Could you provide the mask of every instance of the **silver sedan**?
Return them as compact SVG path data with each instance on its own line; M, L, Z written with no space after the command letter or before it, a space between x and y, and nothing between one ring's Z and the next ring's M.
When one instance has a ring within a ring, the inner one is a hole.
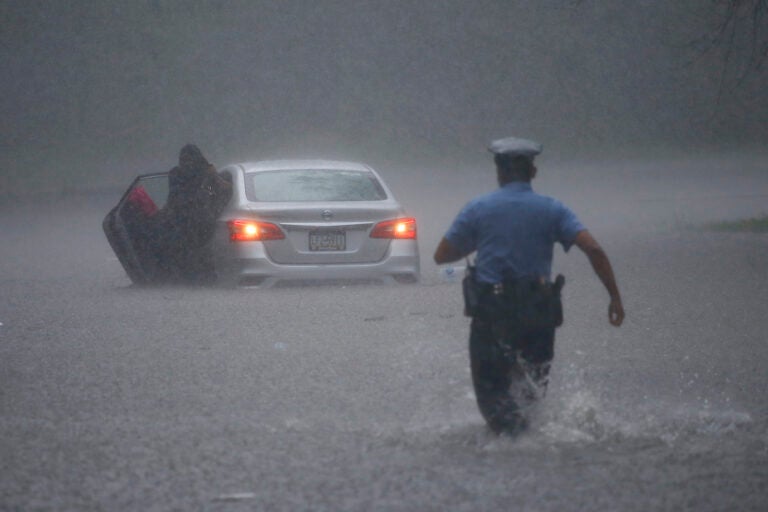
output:
M419 256L416 220L408 215L376 171L366 165L352 162L317 160L277 160L234 164L223 168L218 173L232 184L232 196L220 216L210 242L219 284L225 285L266 287L286 283L347 282L392 282L411 283L419 280ZM107 236L131 279L139 283L150 282L157 271L151 268L153 258L144 258L131 239L130 229L124 229L121 213L123 204L137 188L161 210L167 198L168 182L167 172L138 177L118 205L108 215L103 225Z
M217 272L221 281L246 286L271 285L282 281L303 282L310 281L351 280L415 282L419 275L419 259L416 220L408 216L381 178L373 169L360 163L316 160L283 160L237 164L226 167L219 172L234 186L232 199L222 214L214 239Z

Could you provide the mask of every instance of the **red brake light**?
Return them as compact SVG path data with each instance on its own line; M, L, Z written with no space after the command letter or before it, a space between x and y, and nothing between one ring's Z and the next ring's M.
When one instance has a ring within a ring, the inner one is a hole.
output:
M416 220L413 218L400 218L381 222L375 225L370 234L370 238L404 239L416 239L417 233Z
M273 223L251 220L233 220L227 222L230 234L230 240L235 242L240 241L259 241L285 239L285 235L279 227Z

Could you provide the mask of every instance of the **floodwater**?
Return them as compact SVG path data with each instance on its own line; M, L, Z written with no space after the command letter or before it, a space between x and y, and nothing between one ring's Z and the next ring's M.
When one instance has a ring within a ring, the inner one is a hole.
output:
M717 233L690 228L698 223L767 213L768 167L764 160L723 157L717 160L541 165L535 189L559 197L583 218L612 260L625 301L627 320L618 330L607 323L607 297L582 254L557 252L555 270L566 274L565 325L559 330L550 391L533 416L530 430L517 438L495 437L485 427L475 405L467 363L468 320L461 315L460 284L442 280L429 256L449 222L467 198L495 187L492 170L426 172L379 169L404 204L417 216L424 264L422 283L409 286L364 286L231 290L179 288L133 289L101 233L100 222L116 195L2 208L0 222L0 510L537 510L765 510L768 500L768 353L765 308L768 279L768 238L765 234Z

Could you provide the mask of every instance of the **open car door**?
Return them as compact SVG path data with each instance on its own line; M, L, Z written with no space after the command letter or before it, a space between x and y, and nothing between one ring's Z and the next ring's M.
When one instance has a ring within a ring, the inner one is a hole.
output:
M149 284L154 282L159 274L157 247L161 234L158 224L160 210L164 207L168 197L169 183L168 172L142 175L136 178L115 207L105 216L102 226L109 243L132 282L136 284Z

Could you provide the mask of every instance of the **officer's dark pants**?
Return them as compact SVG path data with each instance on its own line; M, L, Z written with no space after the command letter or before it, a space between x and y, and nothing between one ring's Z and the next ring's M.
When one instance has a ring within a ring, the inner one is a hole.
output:
M479 409L491 429L497 433L513 433L525 427L525 407L531 405L546 389L550 365L554 355L555 328L524 329L508 325L503 321L490 321L472 318L469 347L473 383Z

